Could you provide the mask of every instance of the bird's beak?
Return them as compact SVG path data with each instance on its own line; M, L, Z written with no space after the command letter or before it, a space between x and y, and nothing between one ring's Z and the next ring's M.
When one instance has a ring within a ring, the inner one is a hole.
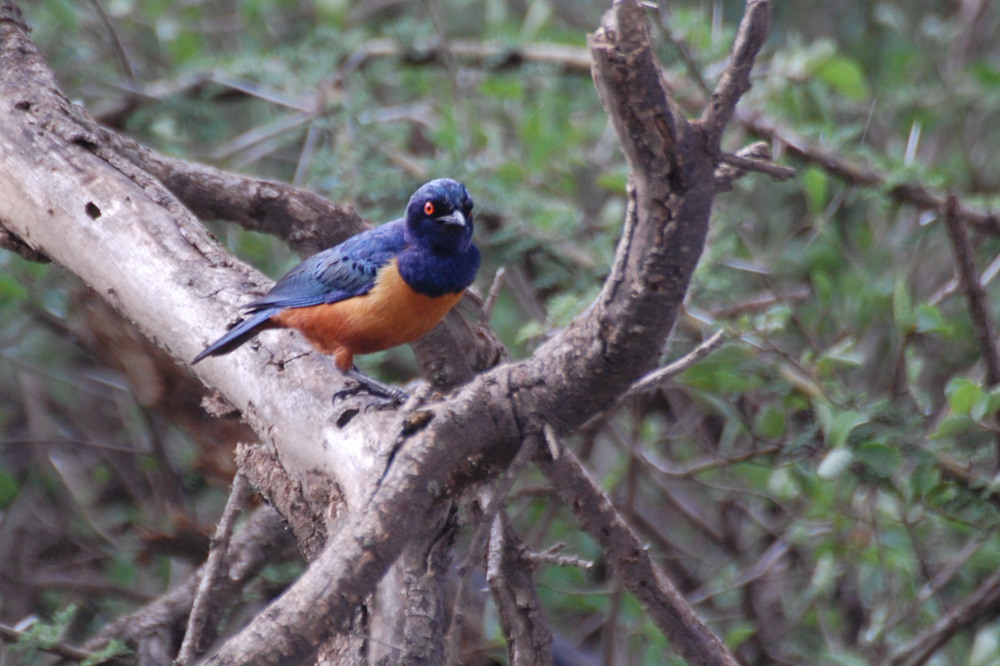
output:
M456 210L448 215L438 218L439 221L447 225L455 225L461 227L466 226L467 220L464 214L460 210Z

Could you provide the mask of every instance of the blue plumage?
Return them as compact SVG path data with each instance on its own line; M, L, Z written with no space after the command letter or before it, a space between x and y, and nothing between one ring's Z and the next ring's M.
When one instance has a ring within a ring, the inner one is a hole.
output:
M194 364L208 356L228 353L243 344L261 330L281 324L271 318L287 310L331 304L366 295L375 287L382 269L395 259L403 282L417 294L432 298L462 293L474 279L480 263L480 253L472 241L473 225L472 200L464 185L449 179L437 179L423 185L410 198L404 218L364 232L305 260L278 281L267 295L244 306L250 316L204 350L193 360Z

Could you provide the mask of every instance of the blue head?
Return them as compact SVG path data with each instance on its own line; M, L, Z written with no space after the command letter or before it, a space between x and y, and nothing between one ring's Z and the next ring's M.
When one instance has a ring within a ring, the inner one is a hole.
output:
M410 198L406 212L406 225L408 238L428 247L435 252L443 254L458 253L467 251L472 241L473 225L473 201L464 185L451 179L435 179L421 186Z

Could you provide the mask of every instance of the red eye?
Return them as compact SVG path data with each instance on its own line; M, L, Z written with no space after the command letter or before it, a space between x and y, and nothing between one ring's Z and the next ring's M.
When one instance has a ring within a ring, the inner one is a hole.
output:
M424 205L423 211L427 215L433 215L435 211L435 206L433 202L427 201Z

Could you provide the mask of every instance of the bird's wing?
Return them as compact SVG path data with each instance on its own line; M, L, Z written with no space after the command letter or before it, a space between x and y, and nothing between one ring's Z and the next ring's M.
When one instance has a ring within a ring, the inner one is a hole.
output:
M247 309L254 312L270 309L296 308L333 303L366 293L374 286L379 270L393 259L405 247L404 220L398 220L357 235L332 248L323 251L307 259L279 280L267 295L247 305Z

